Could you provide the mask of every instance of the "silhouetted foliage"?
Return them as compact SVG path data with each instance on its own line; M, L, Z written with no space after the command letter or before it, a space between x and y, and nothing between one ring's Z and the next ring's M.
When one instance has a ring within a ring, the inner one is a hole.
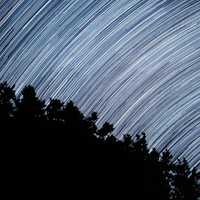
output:
M53 121L55 120L56 121L62 120L62 114L64 106L64 103L57 99L50 99L50 102L46 108L46 112L48 120Z
M124 145L128 147L133 144L132 136L128 134L125 134L123 137L123 141Z
M84 192L91 195L91 191L95 192L99 197L106 192L110 192L113 196L115 192L118 197L122 193L122 199L129 198L130 194L133 199L175 200L197 200L200 195L199 183L200 179L200 175L195 168L191 170L185 159L173 163L173 157L169 150L159 152L155 148L150 151L147 144L145 132L134 137L125 133L122 140L117 139L112 133L114 129L112 124L105 122L102 127L97 127L96 123L98 119L98 115L95 111L89 116L85 117L74 103L70 101L66 104L57 99L50 99L48 105L36 95L35 89L32 86L28 86L23 89L18 99L15 95L14 86L10 87L6 82L0 84L0 119L2 130L6 129L3 135L5 154L8 159L5 163L9 163L7 167L9 171L10 176L14 177L17 173L21 175L16 180L22 180L22 174L31 176L30 181L35 180L35 185L39 185L41 177L44 177L46 184L54 184L54 187L61 187L66 186L70 193L70 187L65 185L66 182L77 191L85 187ZM63 179L63 183L56 179Z
M173 165L172 159L173 157L169 151L169 150L166 149L162 154L160 160L160 164L162 172L162 177L163 189L162 193L164 194L163 200L171 199L172 192L171 187L173 175L174 163Z
M97 135L101 138L103 139L104 138L110 133L113 131L113 125L107 122L105 122L101 128L97 131Z
M176 164L174 168L174 172L173 183L172 183L174 188L173 193L173 199L178 200L186 200L190 199L193 200L197 199L200 195L198 186L198 182L199 176L195 169L192 170L192 173L191 171L188 164L187 160L185 158L182 160L178 160L178 163Z
M17 99L15 97L14 86L10 87L8 86L7 82L2 82L4 83L0 83L0 119L3 120L7 120L11 117L13 116L15 100Z
M22 98L18 99L17 103L16 112L16 117L20 119L26 120L40 120L44 117L45 109L44 111L45 106L45 102L39 99L36 94L35 89L31 86L27 86L22 90L21 95L22 93Z

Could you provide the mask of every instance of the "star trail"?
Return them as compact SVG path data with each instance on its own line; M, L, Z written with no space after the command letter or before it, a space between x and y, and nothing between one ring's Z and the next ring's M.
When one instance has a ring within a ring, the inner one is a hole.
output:
M134 135L143 131L147 134L149 146L161 149L168 148L174 153L175 157L186 157L192 166L200 167L200 0L195 0L0 0L0 80L7 80L10 84L14 84L18 95L24 86L30 84L34 86L41 97L45 99L56 98L66 101L70 99L74 101L86 115L96 110L99 114L98 125L102 125L107 120L115 125L114 134L121 138L124 133L128 133Z

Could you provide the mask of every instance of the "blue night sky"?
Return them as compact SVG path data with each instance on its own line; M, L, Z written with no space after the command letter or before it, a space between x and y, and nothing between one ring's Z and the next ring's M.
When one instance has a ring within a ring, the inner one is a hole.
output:
M115 125L115 133L120 138L124 133L135 134L144 131L147 135L149 146L158 148L160 150L167 147L174 153L175 157L186 157L192 165L200 168L200 0L194 0L0 0L0 80L6 80L11 84L16 84L16 93L19 93L25 85L30 84L36 87L38 94L44 99L57 98L66 101L70 99L74 101L86 115L94 111L99 112L98 126L107 120Z

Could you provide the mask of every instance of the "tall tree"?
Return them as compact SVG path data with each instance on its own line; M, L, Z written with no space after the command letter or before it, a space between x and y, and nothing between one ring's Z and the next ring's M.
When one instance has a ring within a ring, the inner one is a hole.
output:
M18 100L17 105L17 117L18 119L29 120L39 120L43 118L44 116L44 114L45 102L39 99L36 94L35 89L31 86L26 86L22 91L21 93L22 97Z
M62 117L65 123L65 127L69 133L70 131L75 137L75 133L78 134L80 134L83 127L83 124L84 116L80 111L77 106L76 107L72 101L69 101L64 107L62 114Z
M142 135L136 135L136 140L134 141L134 145L133 145L135 153L142 159L145 160L149 157L148 156L149 151L147 145L146 137L145 133L140 134Z
M15 105L16 98L15 95L14 86L10 87L7 83L8 82L2 82L4 83L0 83L0 120L6 120L13 116Z
M189 177L188 183L189 187L187 189L188 195L187 193L188 197L189 198L192 200L196 200L200 199L200 172L197 172L197 169L195 168L194 167Z
M64 103L57 99L50 99L50 101L47 107L46 106L47 117L49 120L54 121L58 121L62 120L62 114L64 106Z
M103 139L114 130L113 125L107 122L105 122L101 128L97 131L97 135L102 139Z
M133 140L131 135L129 134L125 134L123 137L123 144L128 147L129 146L133 144Z
M96 122L98 118L98 116L96 112L92 112L90 116L84 119L84 126L82 131L84 132L83 134L88 137L90 137L96 133L97 129Z
M195 169L191 172L187 161L185 160L187 159L179 160L176 166L175 164L173 183L173 200L197 200L199 196L199 174L197 173Z
M174 167L174 165L172 161L173 156L171 155L170 151L166 149L162 154L161 157L160 161L160 165L162 173L162 188L163 200L167 200L171 199L171 187L173 174L172 171Z

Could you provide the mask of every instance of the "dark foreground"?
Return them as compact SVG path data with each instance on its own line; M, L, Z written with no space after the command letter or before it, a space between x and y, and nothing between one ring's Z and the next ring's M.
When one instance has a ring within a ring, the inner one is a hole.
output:
M81 198L103 199L110 198L130 199L179 200L197 200L200 195L200 187L198 183L200 177L195 168L191 170L185 158L174 163L171 153L167 150L160 152L148 149L145 134L138 135L133 138L126 133L122 141L116 139L112 134L113 128L112 124L106 122L101 128L97 128L95 124L98 117L95 112L86 118L72 102L64 103L58 100L51 100L47 105L37 97L34 88L30 86L26 87L19 98L16 97L13 88L8 86L7 83L0 83L0 114L2 157L1 156L3 190L6 194L8 199L11 196L23 198L66 198L70 199Z

